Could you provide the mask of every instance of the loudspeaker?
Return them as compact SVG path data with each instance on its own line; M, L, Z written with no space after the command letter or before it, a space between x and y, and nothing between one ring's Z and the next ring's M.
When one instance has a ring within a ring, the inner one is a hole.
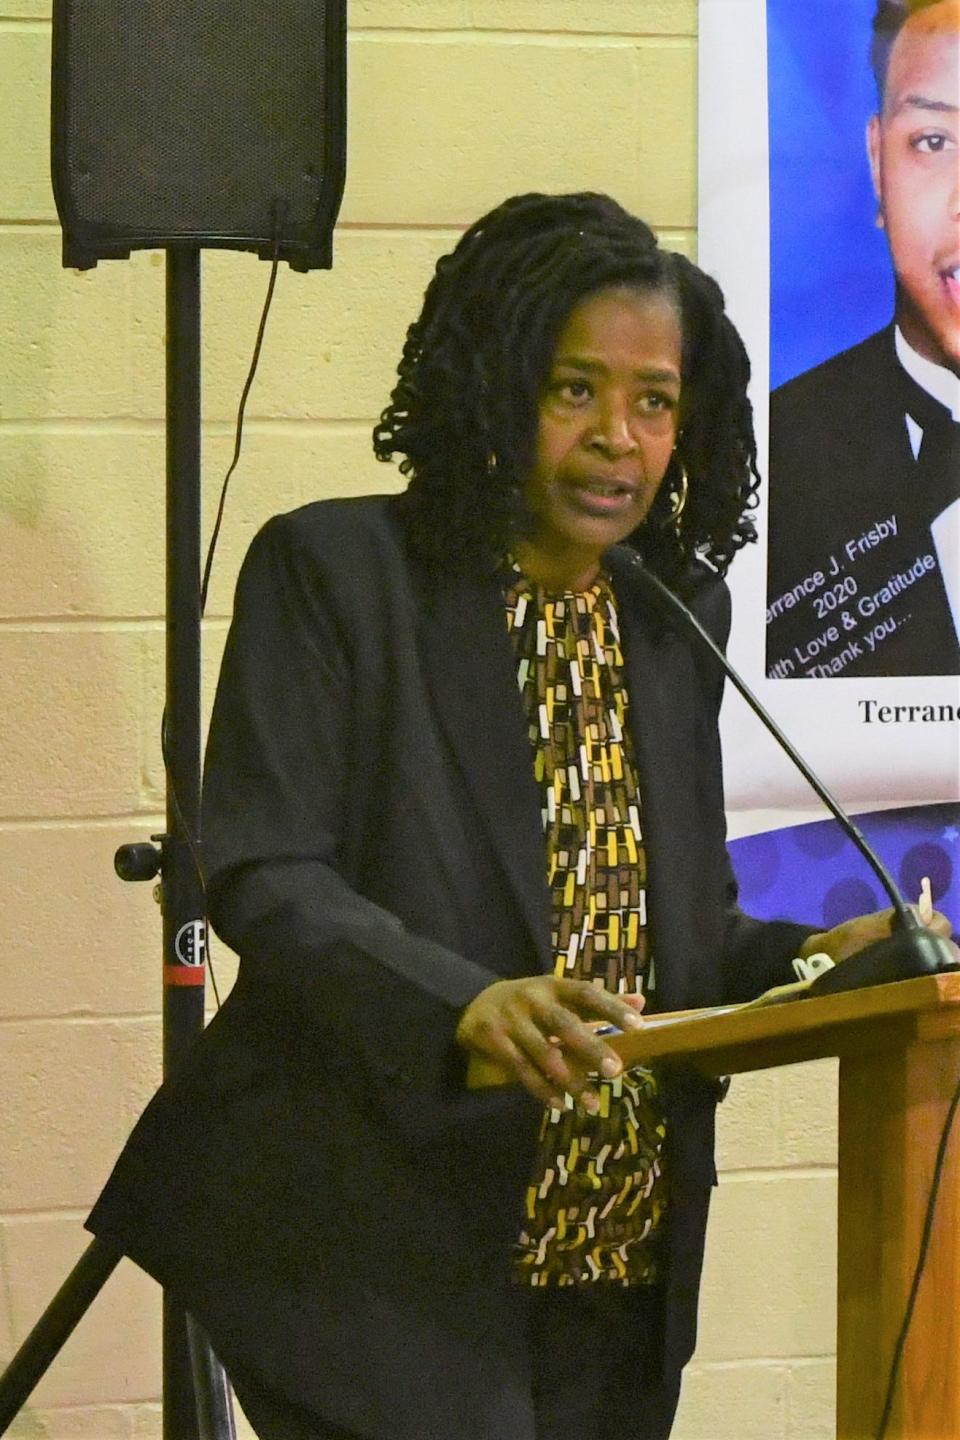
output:
M52 173L55 200L63 231L63 264L87 269L101 259L128 258L132 249L207 246L252 251L271 259L276 249L295 269L328 268L332 262L332 233L342 195L345 172L346 66L346 0L53 0Z

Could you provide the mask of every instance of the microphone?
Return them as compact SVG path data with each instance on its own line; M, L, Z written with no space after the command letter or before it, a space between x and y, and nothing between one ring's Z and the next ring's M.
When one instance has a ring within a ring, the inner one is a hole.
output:
M689 608L637 556L632 560L644 581L706 649L715 658L744 700L784 751L871 867L890 899L895 913L891 935L875 942L818 976L804 992L804 996L838 992L960 969L960 964L949 941L931 932L920 921L913 908L909 906L883 862L825 784L815 774Z

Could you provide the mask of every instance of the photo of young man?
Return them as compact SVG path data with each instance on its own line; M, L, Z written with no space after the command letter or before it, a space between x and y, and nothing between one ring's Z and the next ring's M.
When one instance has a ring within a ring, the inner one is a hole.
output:
M878 108L867 126L867 152L878 208L895 276L895 310L890 323L863 341L779 386L771 396L770 429L767 628L767 674L773 678L960 674L960 158L957 147L960 94L960 0L879 0L873 23L872 62L878 90Z

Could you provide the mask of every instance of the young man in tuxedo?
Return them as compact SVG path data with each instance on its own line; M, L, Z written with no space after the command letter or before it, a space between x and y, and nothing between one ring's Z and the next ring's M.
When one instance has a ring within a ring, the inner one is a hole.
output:
M960 674L960 210L960 166L957 149L960 90L960 0L878 0L872 52L880 103L867 128L867 150L878 203L878 224L885 230L896 278L895 314L890 326L775 390L771 398L767 672L776 677Z

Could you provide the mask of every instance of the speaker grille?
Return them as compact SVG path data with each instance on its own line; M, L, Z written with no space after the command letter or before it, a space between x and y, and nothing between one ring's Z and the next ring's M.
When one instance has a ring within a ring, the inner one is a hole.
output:
M247 246L271 240L280 214L284 239L306 246L317 243L317 225L332 227L343 184L344 58L344 0L58 0L54 16L54 186L63 226L91 248L183 241Z

